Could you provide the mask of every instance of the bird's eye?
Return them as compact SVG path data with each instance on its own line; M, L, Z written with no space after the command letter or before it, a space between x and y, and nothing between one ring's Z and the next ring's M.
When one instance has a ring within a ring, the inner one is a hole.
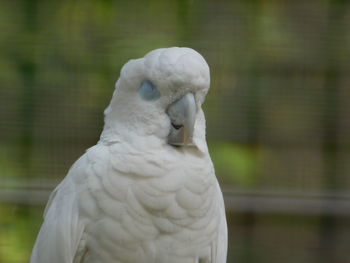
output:
M160 97L160 93L156 87L149 81L145 81L143 82L142 82L139 88L139 93L142 99L146 100L147 101L152 101L157 99Z

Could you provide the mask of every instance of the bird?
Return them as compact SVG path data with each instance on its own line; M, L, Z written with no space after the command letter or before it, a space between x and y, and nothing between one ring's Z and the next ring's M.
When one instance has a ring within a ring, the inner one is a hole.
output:
M109 105L104 112L104 126L99 141L85 152L72 166L65 177L51 194L44 212L44 218L32 251L30 263L210 263L226 263L228 234L223 196L215 172L206 141L206 124L202 106L210 86L210 69L203 56L193 49L185 47L170 47L156 49L147 53L144 57L128 61L122 68Z

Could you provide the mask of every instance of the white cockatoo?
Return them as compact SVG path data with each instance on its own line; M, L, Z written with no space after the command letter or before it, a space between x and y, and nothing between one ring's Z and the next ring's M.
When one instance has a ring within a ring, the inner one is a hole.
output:
M44 221L37 238L30 263L222 263L226 262L227 244L227 228L223 198L208 151L205 136L205 119L201 106L209 89L210 81L209 68L203 57L193 49L173 47L151 51L142 58L131 60L123 66L110 104L105 111L105 124L99 142L75 162L64 179L52 193L44 214Z

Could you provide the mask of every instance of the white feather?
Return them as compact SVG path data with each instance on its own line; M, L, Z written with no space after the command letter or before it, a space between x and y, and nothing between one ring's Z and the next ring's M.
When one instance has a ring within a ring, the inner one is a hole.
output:
M209 88L209 69L204 59L196 51L186 48L171 48L152 51L142 59L133 60L124 66L110 105L105 112L105 126L99 143L90 149L73 165L67 176L52 194L46 209L44 221L32 253L31 263L110 263L114 262L157 263L200 263L204 262L219 263L226 263L227 243L227 230L224 205L221 191L217 182L205 141L205 122L204 115L200 107ZM167 144L166 137L169 132L170 123L166 113L166 106L189 91L195 93L198 110L194 133L194 147L174 147ZM137 95L137 87L145 79L152 81L158 88L162 96L157 102L143 102Z

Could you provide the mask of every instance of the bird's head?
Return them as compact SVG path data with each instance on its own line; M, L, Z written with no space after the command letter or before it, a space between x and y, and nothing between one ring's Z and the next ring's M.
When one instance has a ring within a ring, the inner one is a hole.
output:
M201 107L210 86L210 79L209 68L203 57L193 49L173 47L171 48L157 49L147 54L143 58L131 60L123 66L120 77L116 84L116 88L109 106L105 111L105 126L102 138L115 138L132 141L144 138L148 135L172 146L196 146L200 147L201 141L205 140L205 119Z

